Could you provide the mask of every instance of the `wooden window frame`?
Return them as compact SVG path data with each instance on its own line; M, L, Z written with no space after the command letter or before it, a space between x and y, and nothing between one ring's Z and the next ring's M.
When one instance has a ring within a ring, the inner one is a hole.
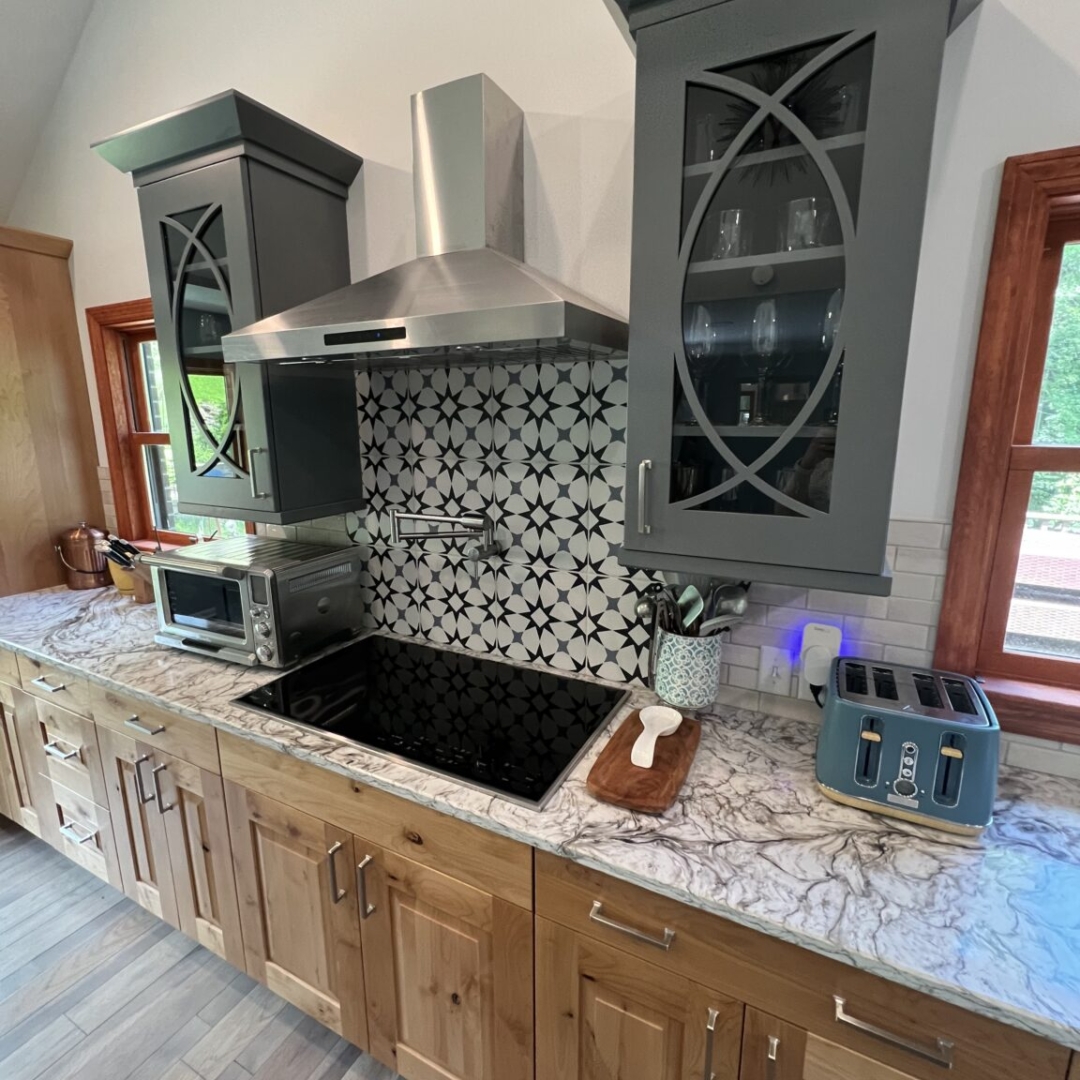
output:
M1054 292L1065 238L1080 236L1080 147L1010 158L1005 165L957 492L949 559L935 653L936 667L979 676L1005 730L1071 743L1080 743L1080 662L1006 654L1001 647L1033 471L1072 471L1080 467L1080 448L1022 445L1033 431L1053 313Z
M197 542L197 538L187 534L155 529L148 500L142 449L146 445L169 445L169 435L148 432L152 425L145 406L145 394L138 393L142 386L142 367L127 351L131 344L157 337L150 297L140 300L86 308L87 325L101 412L103 432L116 512L116 527L121 536L132 541L157 539L166 544L187 545ZM246 532L254 533L254 525L247 523ZM128 387L133 380L136 384L129 393Z

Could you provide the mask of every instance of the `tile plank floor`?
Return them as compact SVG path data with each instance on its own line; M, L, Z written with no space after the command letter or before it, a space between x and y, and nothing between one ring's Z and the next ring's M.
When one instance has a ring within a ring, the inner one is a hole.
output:
M394 1080L394 1074L245 975L159 920L7 819L0 816L0 1079L5 1080Z

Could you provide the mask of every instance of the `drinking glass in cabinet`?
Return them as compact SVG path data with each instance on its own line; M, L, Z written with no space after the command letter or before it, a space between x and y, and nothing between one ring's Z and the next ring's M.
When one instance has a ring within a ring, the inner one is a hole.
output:
M785 221L780 242L781 250L789 252L823 247L830 241L835 208L827 197L803 197L789 201L786 207Z
M740 208L728 208L714 211L711 220L714 231L711 255L714 260L740 258L750 254L752 242L752 227L750 210Z

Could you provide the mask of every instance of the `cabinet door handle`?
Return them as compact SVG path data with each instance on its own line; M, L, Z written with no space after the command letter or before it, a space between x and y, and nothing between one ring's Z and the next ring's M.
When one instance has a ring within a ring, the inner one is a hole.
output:
M60 749L59 744L56 740L50 740L44 744L44 751L46 755L56 760L62 761L66 761L79 757L79 749L74 749L66 752Z
M260 492L256 474L256 465L257 455L262 454L268 454L268 449L260 447L250 447L248 453L248 459L249 473L251 485L251 496L256 499L263 499L271 497L269 492Z
M331 898L334 904L339 903L347 894L346 889L339 889L337 874L336 855L343 847L342 842L335 842L327 851L330 890Z
M52 685L46 676L41 676L31 680L31 685L35 686L50 694L59 692L66 689L66 684Z
M153 794L147 794L141 771L141 765L146 762L151 760L150 755L143 755L135 759L134 764L134 778L137 797L141 805L144 805L155 800L156 796Z
M776 1080L780 1039L774 1035L770 1035L768 1039L767 1059L766 1080Z
M162 733L167 729L162 724L151 728L140 722L138 714L136 714L122 721L125 725L133 729L146 736L155 736Z
M368 853L358 864L356 869L359 906L361 919L365 920L377 910L374 905L369 903L367 895L366 868L373 862L373 856Z
M862 1032L913 1054L949 1070L953 1067L953 1058L954 1042L939 1037L936 1040L936 1046L932 1047L917 1043L902 1036L856 1018L846 1012L846 1000L842 997L834 995L836 1022L852 1027Z
M59 831L61 835L76 845L83 845L94 839L98 834L98 830L86 830L85 834L81 834L76 827L77 823L73 822L60 826ZM84 825L78 827L84 829Z
M719 1013L715 1008L709 1008L706 1029L706 1054L704 1072L704 1080L715 1080L715 1073L713 1069L714 1049L716 1030Z
M638 533L648 536L652 531L648 510L649 476L653 466L652 460L644 459L639 463L638 472L638 513L637 517Z
M593 902L589 917L591 921L625 934L635 939L668 951L671 947L676 935L675 931L665 927L662 939L654 937L637 929L618 922L607 917L603 913L603 905L601 901L597 900Z
M154 790L154 794L153 798L157 800L159 812L162 816L169 811L175 808L176 803L165 803L161 787L160 774L168 767L164 763L153 767L151 771L152 775Z

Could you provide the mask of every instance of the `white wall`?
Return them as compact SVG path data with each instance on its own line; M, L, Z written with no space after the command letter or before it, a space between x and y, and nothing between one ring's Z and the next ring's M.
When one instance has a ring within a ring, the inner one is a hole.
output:
M10 219L12 224L72 237L77 305L83 307L147 295L135 194L128 179L87 149L92 141L232 85L365 156L366 164L351 199L350 222L354 278L376 272L410 257L414 248L408 96L416 90L483 69L526 110L529 141L526 162L527 259L542 269L623 312L628 305L633 87L633 60L602 0L188 0L98 0ZM949 39L891 517L942 521L950 518L1002 162L1007 156L1080 143L1080 4L1075 0L985 0L982 9Z

